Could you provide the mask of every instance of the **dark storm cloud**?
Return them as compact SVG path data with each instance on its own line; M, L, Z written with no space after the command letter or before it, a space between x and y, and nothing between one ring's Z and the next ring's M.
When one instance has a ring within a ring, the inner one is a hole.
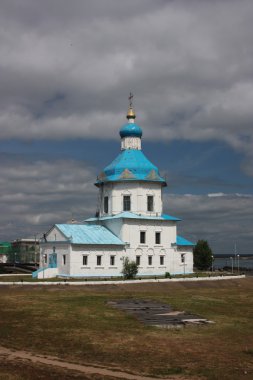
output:
M143 0L126 2L113 0L95 1L23 1L2 1L0 6L1 40L0 70L1 74L0 99L0 138L40 139L47 138L58 139L84 137L114 138L119 125L123 122L127 104L127 93L131 90L135 92L138 120L145 128L145 137L151 139L222 140L243 153L251 162L253 107L253 49L252 45L253 23L253 1L153 1Z

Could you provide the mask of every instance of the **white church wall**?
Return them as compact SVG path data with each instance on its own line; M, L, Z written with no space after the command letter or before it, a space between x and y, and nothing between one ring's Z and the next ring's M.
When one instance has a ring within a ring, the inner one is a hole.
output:
M163 248L170 249L172 244L176 242L176 223L173 221L164 221L160 220L158 221L152 220L138 219L125 219L124 223L121 230L121 239L125 242L130 243L130 248L137 248L141 246L149 248ZM144 244L140 242L140 233L141 231L145 232L145 242ZM156 232L160 232L160 244L156 244L155 240Z
M124 248L117 247L113 246L99 246L73 245L72 250L70 268L70 276L97 277L106 277L121 276L122 266L122 258L125 254ZM98 256L102 257L101 258L101 262L98 264ZM114 257L113 262L111 261L111 257Z
M111 184L105 184L103 190L101 190L101 215L105 215L103 208L103 197L108 195L109 199L109 205L108 214L111 215L117 214L123 212L123 195L131 195L131 212L138 214L146 215L151 216L160 216L162 212L162 196L161 185L160 183L144 182L130 182L123 182L113 183L113 189ZM147 196L151 194L154 198L154 212L147 211Z
M70 256L71 248L70 244L66 243L60 244L56 244L52 243L47 243L41 244L40 249L40 268L44 268L49 266L49 256L54 253L57 255L57 265L58 273L68 274L70 270ZM64 258L65 255L65 259ZM65 260L65 264L64 263Z
M122 233L122 219L110 219L102 221L101 220L101 224L111 231L112 233L121 239Z
M127 219L123 225L121 239L128 243L126 251L127 256L132 260L136 261L136 256L140 257L139 275L164 275L166 271L173 273L174 270L171 264L173 260L174 249L172 246L176 241L176 222L161 221L135 220ZM140 233L145 231L145 243L140 243ZM160 234L160 244L156 244L156 232Z
M54 226L48 233L46 237L48 242L53 241L66 241L66 237L60 232L56 226Z
M185 274L189 273L193 273L193 249L194 248L185 246L186 247L178 247L175 250L173 262L174 266L173 269L173 273L176 274L180 274L185 273Z

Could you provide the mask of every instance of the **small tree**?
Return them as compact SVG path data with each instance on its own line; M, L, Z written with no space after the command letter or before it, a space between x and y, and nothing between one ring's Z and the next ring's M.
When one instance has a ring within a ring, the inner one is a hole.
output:
M123 266L122 273L125 279L131 279L135 278L138 272L138 266L135 261L130 261L128 257L126 257L123 262Z
M203 240L198 240L198 241L193 251L194 263L194 267L200 270L205 270L209 269L212 264L213 256L211 248L209 246L207 241Z

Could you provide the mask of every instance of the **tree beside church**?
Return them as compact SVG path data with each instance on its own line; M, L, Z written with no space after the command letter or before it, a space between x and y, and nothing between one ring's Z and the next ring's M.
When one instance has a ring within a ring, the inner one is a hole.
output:
M198 240L197 244L196 245L193 250L194 266L196 269L203 270L208 270L212 266L213 254L211 249L209 246L208 242L205 240Z

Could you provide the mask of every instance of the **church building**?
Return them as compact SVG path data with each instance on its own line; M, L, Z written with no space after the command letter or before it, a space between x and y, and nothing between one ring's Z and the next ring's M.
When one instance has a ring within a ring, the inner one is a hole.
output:
M167 185L165 179L161 176L157 167L149 161L142 151L142 130L135 122L135 114L130 96L130 103L127 115L128 122L120 128L121 150L119 154L98 176L95 184L99 194L99 205L96 215L80 223L56 224L46 233L40 244L40 269L33 273L34 277L40 278L59 277L109 278L122 276L123 261L126 257L138 264L138 276L163 276L167 271L171 274L184 274L193 272L193 248L194 244L177 234L177 225L180 219L163 213L162 191Z

